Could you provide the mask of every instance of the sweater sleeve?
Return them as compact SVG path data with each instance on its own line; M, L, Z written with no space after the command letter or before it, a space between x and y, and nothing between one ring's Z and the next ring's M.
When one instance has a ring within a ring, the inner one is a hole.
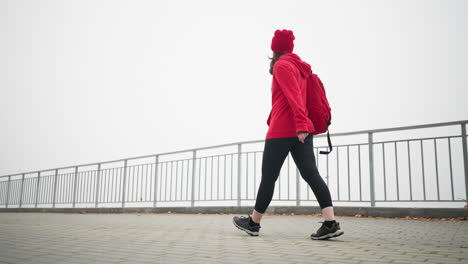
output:
M278 82L281 89L286 97L289 104L292 110L296 127L296 133L300 131L308 131L307 123L306 109L301 96L300 91L299 85L294 75L293 68L292 70L291 66L283 63L277 62L274 68L274 76Z

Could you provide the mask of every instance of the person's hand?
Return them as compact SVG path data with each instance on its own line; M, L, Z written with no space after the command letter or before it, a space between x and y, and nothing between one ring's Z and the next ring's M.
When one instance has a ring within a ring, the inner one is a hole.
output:
M307 137L309 133L307 132L302 132L298 134L298 138L300 142L304 143L304 139Z

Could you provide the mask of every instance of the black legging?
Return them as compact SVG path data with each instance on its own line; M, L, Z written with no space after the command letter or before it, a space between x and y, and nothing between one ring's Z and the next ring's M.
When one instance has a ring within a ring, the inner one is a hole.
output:
M298 137L275 138L267 139L265 141L262 164L262 179L258 190L257 197L254 209L260 213L264 213L272 200L275 184L285 159L290 151L294 161L303 179L308 183L315 195L319 203L321 209L326 207L333 206L329 189L320 175L316 165L313 147L313 134L311 133L305 139L303 143L299 141Z

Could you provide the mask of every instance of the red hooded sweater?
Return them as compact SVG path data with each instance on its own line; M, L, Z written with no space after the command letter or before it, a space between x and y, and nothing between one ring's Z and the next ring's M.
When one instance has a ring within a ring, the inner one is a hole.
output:
M299 131L306 131L310 133L316 131L308 115L306 104L306 97L307 77L311 71L311 66L307 63L301 60L299 56L293 53L288 53L280 57L278 61L274 64L273 70L272 89L272 107L267 122L269 128L265 139L273 138L292 137L297 137Z

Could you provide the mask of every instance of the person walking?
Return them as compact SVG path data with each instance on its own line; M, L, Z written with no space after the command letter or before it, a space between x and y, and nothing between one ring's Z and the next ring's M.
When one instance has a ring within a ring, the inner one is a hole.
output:
M335 218L330 192L328 187L320 175L316 165L313 147L313 139L314 125L307 115L306 98L307 78L311 72L311 66L293 52L295 36L291 30L276 30L271 43L271 49L273 53L270 64L270 72L273 76L271 89L272 95L272 108L267 120L268 130L266 134L262 163L262 178L258 189L256 201L252 214L247 216L233 216L233 222L236 227L252 236L259 236L261 218L272 200L276 180L279 176L284 161L290 152L293 159L303 179L308 183L317 199L325 219L320 227L316 232L311 234L311 239L326 239L344 234Z

